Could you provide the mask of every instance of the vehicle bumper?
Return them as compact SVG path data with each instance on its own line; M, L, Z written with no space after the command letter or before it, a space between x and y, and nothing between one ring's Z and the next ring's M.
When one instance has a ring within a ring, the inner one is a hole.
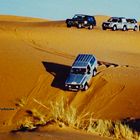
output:
M112 27L110 26L101 26L104 28L108 29L112 29Z
M84 27L89 27L91 25L96 26L93 24L87 24L89 23L86 24L82 22L78 22L77 21L73 22L66 23L69 24L72 26L78 27L76 26L79 24L83 25L81 26Z
M69 85L66 84L65 86L67 90L74 91L82 90L82 87L79 85L75 85L67 84Z
M103 24L102 27L108 29L113 29L111 28L113 27L108 24Z

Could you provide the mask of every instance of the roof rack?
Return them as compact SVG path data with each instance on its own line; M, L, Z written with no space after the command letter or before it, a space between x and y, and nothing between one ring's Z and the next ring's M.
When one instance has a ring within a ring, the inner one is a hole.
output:
M79 54L73 64L72 67L84 67L88 66L89 63L92 58L94 58L94 62L95 61L95 57L91 54Z

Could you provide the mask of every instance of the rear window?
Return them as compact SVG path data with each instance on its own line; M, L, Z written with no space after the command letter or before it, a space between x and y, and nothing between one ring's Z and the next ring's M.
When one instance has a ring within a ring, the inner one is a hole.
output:
M94 22L92 21L94 21L93 17L88 17L88 21Z
M130 23L136 23L138 22L134 19L127 19L127 22Z

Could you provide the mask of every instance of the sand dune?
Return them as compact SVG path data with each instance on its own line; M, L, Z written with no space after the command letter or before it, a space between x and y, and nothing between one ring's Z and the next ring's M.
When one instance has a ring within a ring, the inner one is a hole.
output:
M61 102L62 99L69 106L75 107L79 115L86 113L91 113L95 119L101 119L118 120L128 118L140 118L140 112L139 110L140 106L139 100L140 98L139 93L140 89L139 85L140 79L140 44L139 40L140 36L140 32L136 32L130 31L126 32L118 31L114 32L110 31L102 31L100 28L101 22L109 17L97 16L98 27L92 31L85 29L80 30L75 28L66 28L64 21L50 21L28 18L5 16L0 16L0 43L1 41L0 50L0 78L1 82L0 87L1 94L0 95L1 100L0 105L1 108L14 108L14 110L7 111L2 109L0 112L0 132L9 131L16 128L18 123L26 117L26 110L36 109L45 115L49 113L50 103ZM118 64L120 66L114 67L108 67L101 65L98 69L98 75L93 78L91 87L86 91L72 92L64 90L64 82L69 71L71 65L78 53L91 53L95 55L98 60L106 62Z
M19 16L16 16L12 15L14 16L10 15L0 15L0 21L5 21L14 22L12 21L19 22L40 22L45 20L46 22L46 19L37 18L25 17L21 16L23 17Z

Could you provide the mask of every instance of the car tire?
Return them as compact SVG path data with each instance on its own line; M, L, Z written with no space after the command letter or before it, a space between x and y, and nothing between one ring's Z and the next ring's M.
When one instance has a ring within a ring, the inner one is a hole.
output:
M127 27L125 26L124 25L122 30L124 31L127 31Z
M84 85L84 91L88 90L89 87L87 83Z
M106 30L106 28L104 27L101 28L104 30Z
M89 25L88 29L91 30L93 29L93 25Z
M112 28L113 31L116 31L117 30L117 26L115 24Z
M77 26L78 29L82 28L82 24L79 23Z
M67 24L67 27L70 28L72 26L69 24Z
M136 25L133 30L136 31L138 30L138 27Z
M97 71L96 67L93 71L93 77L96 75Z

